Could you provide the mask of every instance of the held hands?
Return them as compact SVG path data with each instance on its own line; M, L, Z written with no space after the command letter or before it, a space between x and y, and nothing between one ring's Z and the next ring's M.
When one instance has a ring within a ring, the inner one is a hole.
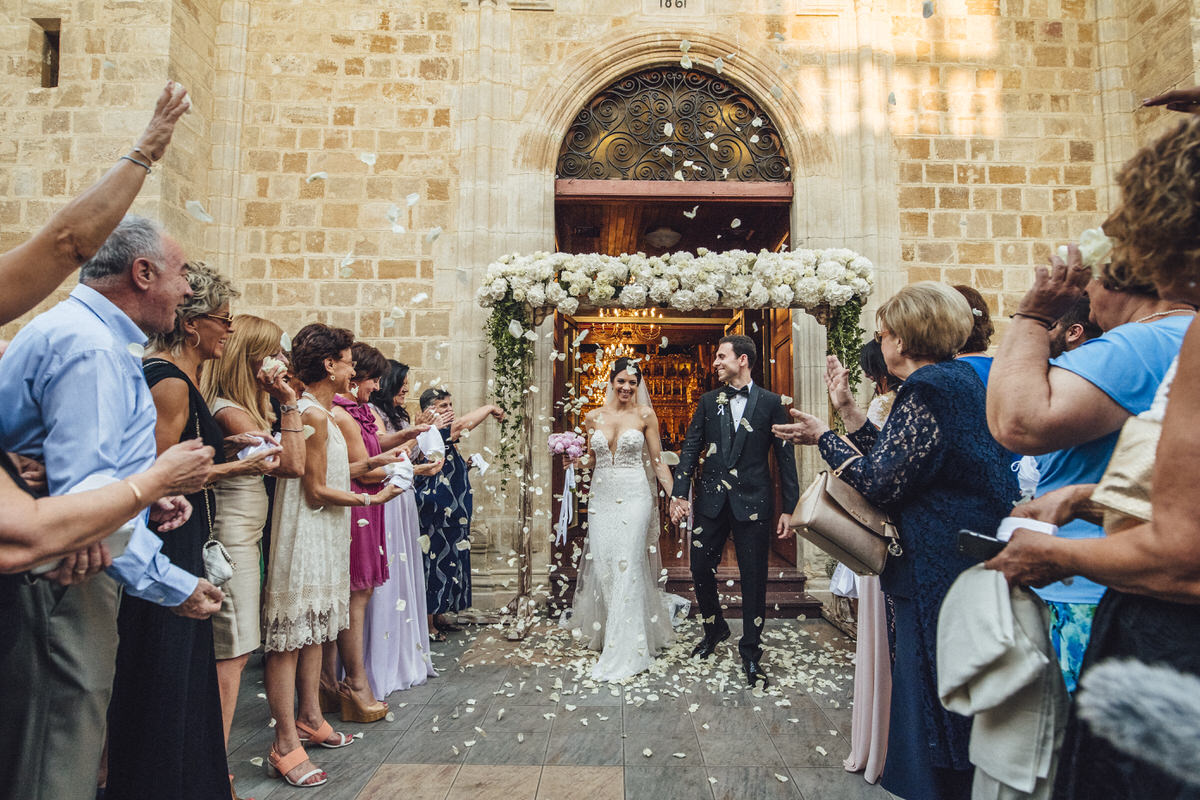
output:
M689 502L683 498L673 497L670 502L669 511L672 523L678 525L685 521L691 512L691 506Z
M106 545L101 541L79 551L68 555L61 560L56 568L45 575L46 579L56 582L63 586L69 586L81 583L112 564L112 558Z
M816 444L822 434L830 430L829 426L821 419L796 409L789 409L789 413L796 421L789 424L780 424L772 426L772 433L777 437L793 444L802 445Z
M1048 327L1066 312L1081 296L1092 277L1092 269L1084 264L1078 247L1071 243L1068 247L1068 257L1066 262L1056 256L1051 256L1049 269L1045 267L1036 267L1033 287L1023 297L1016 313L1044 321Z
M173 81L168 81L156 104L153 116L138 142L137 146L145 156L154 162L162 158L172 137L176 124L182 115L187 112L191 105L186 89Z
M149 517L151 523L157 526L158 532L165 532L176 529L182 525L191 517L192 507L185 497L178 495L174 495L161 498L151 505Z
M181 604L171 609L177 615L193 619L203 620L208 618L220 609L224 598L223 592L204 578L200 578L196 588L191 595Z
M193 439L176 444L169 448L160 455L151 470L162 473L165 486L164 491L168 494L187 494L198 491L203 487L213 462L213 448L204 445L202 441Z

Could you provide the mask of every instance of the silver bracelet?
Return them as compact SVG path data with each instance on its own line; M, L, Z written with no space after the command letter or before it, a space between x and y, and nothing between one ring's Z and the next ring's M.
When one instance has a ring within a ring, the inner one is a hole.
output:
M370 500L370 495L367 493L361 493L360 496L363 501L363 506L366 507L371 505Z

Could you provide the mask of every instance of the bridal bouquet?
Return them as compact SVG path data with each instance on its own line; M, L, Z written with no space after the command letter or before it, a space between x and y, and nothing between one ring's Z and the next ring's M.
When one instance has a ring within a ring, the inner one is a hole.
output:
M550 453L554 455L565 455L568 459L573 461L582 457L585 451L585 439L575 432L551 433L547 442Z
M564 478L564 486L559 516L555 525L556 541L559 545L566 544L568 529L571 521L573 508L570 500L576 486L574 465L568 465ZM572 431L562 433L553 433L549 436L547 444L552 455L564 455L572 462L582 457L585 451L585 439L580 435Z

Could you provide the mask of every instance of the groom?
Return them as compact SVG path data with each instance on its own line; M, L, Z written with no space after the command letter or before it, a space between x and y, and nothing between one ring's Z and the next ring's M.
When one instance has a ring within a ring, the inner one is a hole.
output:
M798 502L799 492L793 447L771 434L771 426L790 420L780 396L754 384L750 374L758 353L752 338L733 334L720 339L713 366L724 385L702 396L689 426L675 472L670 512L674 523L684 520L691 509L686 497L698 464L704 464L695 493L695 510L690 563L698 607L704 622L704 636L691 653L707 658L731 632L722 616L715 575L727 537L733 535L740 575L743 604L743 635L738 645L749 687L761 680L764 690L769 682L759 663L761 631L766 611L766 587L772 527L780 539L790 536L790 513ZM774 448L783 491L783 507L773 520L773 493L768 466L768 452Z

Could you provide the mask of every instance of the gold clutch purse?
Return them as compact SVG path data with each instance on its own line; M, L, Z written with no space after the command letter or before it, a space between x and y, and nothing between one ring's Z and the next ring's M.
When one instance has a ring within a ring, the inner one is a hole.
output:
M1135 416L1125 422L1107 467L1090 500L1104 509L1105 529L1120 526L1122 517L1142 521L1150 521L1152 477L1157 449L1162 427L1160 422Z

